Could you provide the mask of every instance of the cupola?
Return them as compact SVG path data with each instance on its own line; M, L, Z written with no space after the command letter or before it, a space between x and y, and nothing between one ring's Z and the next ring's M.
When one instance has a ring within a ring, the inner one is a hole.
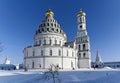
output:
M54 13L49 9L47 10L45 15L47 16L45 17L53 17L54 15Z

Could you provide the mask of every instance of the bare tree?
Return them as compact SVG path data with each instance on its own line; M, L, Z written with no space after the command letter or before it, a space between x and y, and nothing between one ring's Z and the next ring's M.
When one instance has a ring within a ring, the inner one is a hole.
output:
M53 79L53 83L60 83L59 74L58 69L59 71L59 66L57 65L52 65L54 64L50 65L50 68L49 66L48 71L44 72L43 80L44 78L44 80L48 80Z

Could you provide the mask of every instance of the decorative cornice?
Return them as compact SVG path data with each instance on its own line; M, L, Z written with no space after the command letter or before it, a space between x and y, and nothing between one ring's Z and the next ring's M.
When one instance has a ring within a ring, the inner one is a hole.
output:
M31 56L29 57L25 57L24 59L37 58L68 58L77 59L77 57L73 57L65 56Z

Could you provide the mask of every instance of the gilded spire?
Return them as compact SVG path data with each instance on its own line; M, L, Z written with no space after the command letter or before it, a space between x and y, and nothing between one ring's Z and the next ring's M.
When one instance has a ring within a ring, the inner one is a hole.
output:
M45 17L53 17L54 15L54 13L49 9L47 10L45 15L47 16Z
M84 16L86 16L86 13L82 11L82 8L80 8L80 11L77 15L77 17Z

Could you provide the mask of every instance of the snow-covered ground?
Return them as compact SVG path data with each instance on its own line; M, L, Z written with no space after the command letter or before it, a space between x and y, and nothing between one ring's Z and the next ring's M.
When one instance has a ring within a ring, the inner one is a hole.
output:
M113 70L106 68L104 69L88 70L75 70L63 71L59 71L59 77L61 81L61 83L120 83L120 70ZM53 83L52 80L52 79L47 81L43 80L43 73L40 71L33 71L25 72L22 70L18 70L20 71L0 71L0 83Z

